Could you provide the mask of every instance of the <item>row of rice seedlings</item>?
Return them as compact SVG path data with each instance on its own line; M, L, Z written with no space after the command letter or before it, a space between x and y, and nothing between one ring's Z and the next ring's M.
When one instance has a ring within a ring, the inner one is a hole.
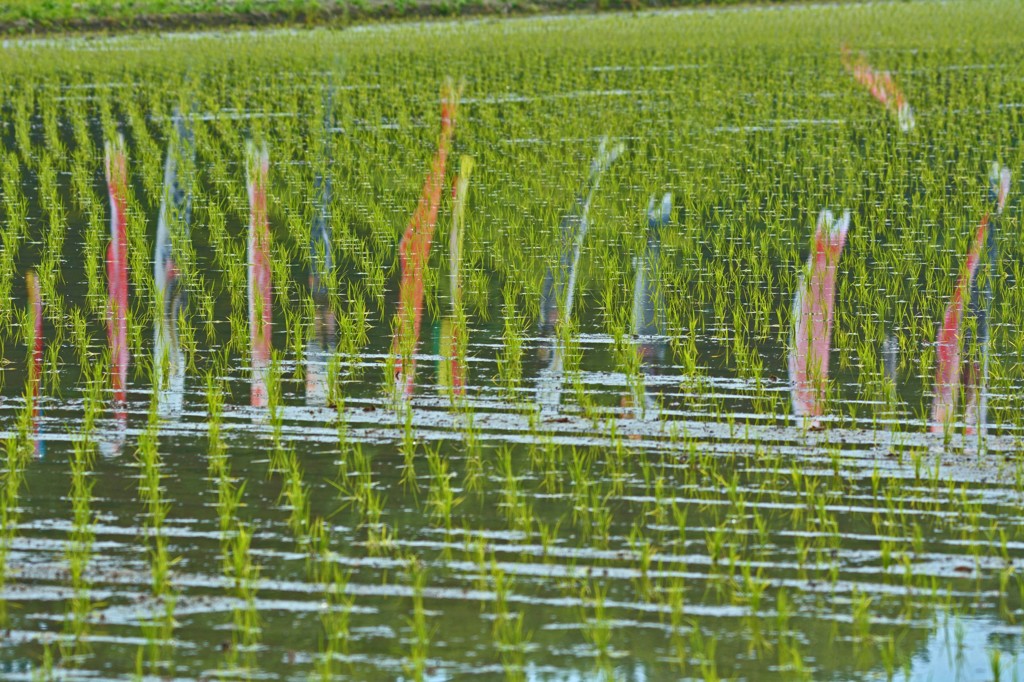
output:
M94 513L92 509L93 488L95 483L91 478L97 449L95 417L102 413L103 391L106 384L102 365L98 365L88 384L85 397L87 404L81 429L73 442L69 461L71 472L71 488L69 496L72 506L72 525L65 551L72 594L65 619L64 636L59 646L61 667L71 669L91 653L88 639L94 602L90 594L92 582L89 576L89 565L92 558L94 538Z
M408 676L417 682L421 682L426 679L428 660L427 656L431 638L433 633L428 624L423 600L427 577L426 567L415 557L411 557L406 564L411 588L411 598L412 604L411 615L405 620L410 632L408 643L409 651L403 662L403 669Z
M323 516L312 517L309 493L295 449L282 450L280 439L280 415L274 411L280 410L281 378L279 362L274 360L267 380L268 410L272 424L272 456L270 462L270 472L282 475L281 500L289 511L289 526L299 548L307 553L307 578L322 585L325 605L321 612L322 633L317 670L322 679L332 679L336 671L337 658L347 655L349 614L354 600L345 593L348 577L337 564L331 545L331 533ZM310 235L311 249L321 249L309 261L311 287L315 295L325 293L316 285L331 257L329 238L323 232L328 229L322 221ZM326 398L328 391L309 382L320 379L314 375L322 369L307 369L307 401ZM344 453L344 399L332 390L341 405L338 418L341 444ZM334 315L322 301L313 301L315 315ZM327 219L326 195L320 195L320 220ZM330 335L329 330L320 329L322 336L315 342L326 343ZM314 322L330 324L330 320L314 318Z
M526 672L525 668L526 656L530 643L531 633L524 630L524 614L511 611L508 601L509 595L514 588L514 579L508 576L497 564L492 556L490 564L490 582L494 595L492 636L499 655L506 679L516 681L525 679Z
M323 518L318 518L314 522L310 532L311 542L315 555L311 562L311 578L322 586L324 602L320 614L322 631L317 666L319 677L325 680L336 679L338 672L337 659L345 660L349 653L350 627L350 617L354 600L346 591L349 575L342 570L335 559L335 552L331 549L332 537Z
M222 378L228 368L225 354L218 353L212 356L212 365L206 375L207 419L207 470L210 481L216 488L215 507L219 522L221 566L224 579L236 601L232 611L232 640L221 647L225 653L224 674L251 674L255 667L255 653L261 639L261 622L255 602L260 566L254 562L251 554L252 526L239 516L240 509L246 505L243 501L246 483L232 474L231 463L222 431L225 394L225 387Z
M230 354L234 349L251 357L250 402L255 406L266 406L269 401L276 416L279 410L279 389L269 347L270 319L261 310L270 311L269 276L265 246L267 153L249 143L245 155L250 205L246 215L250 230L250 257L246 259L244 250L236 253L237 241L231 241L224 228L225 221L218 198L204 196L195 180L193 151L206 150L202 126L189 126L182 115L175 114L171 149L166 160L164 187L166 212L162 209L161 221L167 220L169 258L193 265L179 275L182 281L176 284L198 294L208 343L216 340L213 297L198 269L189 238L188 224L193 204L205 209L208 241L215 261L225 267L229 262L237 276L232 290L231 337L219 352L211 353L206 375L208 446L207 457L209 477L216 487L216 503L221 539L222 572L236 601L232 611L231 642L225 646L224 673L250 675L256 668L255 655L261 640L262 624L255 602L260 568L251 557L252 526L239 517L246 485L233 474L222 432L225 392L224 377L230 370ZM267 280L248 286L245 265L248 259L250 276L256 273ZM280 422L276 420L275 451L280 448ZM254 266L253 255L264 257L260 268ZM263 236L253 253L254 234ZM260 324L249 326L255 315Z
M233 610L232 642L226 648L225 666L228 672L238 671L240 666L250 670L252 666L252 646L259 641L259 619L254 607L255 583L259 570L247 555L250 538L248 527L238 516L246 484L232 475L231 466L222 432L224 401L224 387L219 375L224 371L223 360L215 360L214 367L209 370L206 377L208 447L207 454L207 470L209 478L216 488L215 506L219 521L222 572L226 583L232 585L232 591L240 600Z
M93 152L77 151L88 149L85 145L91 143L88 128L83 120L82 125L74 127L76 151L72 165L72 204L85 218L86 225L81 239L82 247L82 267L85 272L86 289L85 306L95 316L102 317L104 313L104 304L107 298L101 270L104 260L106 237L103 219L106 213L101 202L96 196L92 186Z
M21 173L16 153L6 152L0 155L0 182L3 188L3 207L6 218L0 237L3 241L3 249L0 258L0 302L0 321L4 322L3 328L9 329L12 312L11 305L18 253L28 231L27 216L29 207L21 188Z
M225 569L233 586L232 592L237 602L232 612L233 617L232 642L226 654L225 665L229 674L247 674L256 668L255 655L262 637L261 619L255 602L260 569L259 565L253 562L251 555L252 530L249 524L238 522L236 526L232 529Z
M27 279L30 304L24 315L24 329L28 350L27 381L24 394L24 405L18 416L17 429L5 440L4 449L6 455L0 489L0 589L6 586L9 572L8 554L16 536L21 509L20 498L27 464L37 448L37 430L39 390L39 375L42 351L42 302L37 281L31 272ZM8 621L7 599L0 599L0 622L6 625Z
M35 108L35 89L26 89L17 93L11 104L15 114L13 123L15 145L21 156L22 162L30 168L34 166L36 159L33 149L31 130L32 114Z
M138 439L137 456L141 471L139 486L139 495L146 508L144 527L151 579L152 614L141 619L141 630L148 643L139 649L137 656L137 674L142 675L147 669L150 674L155 674L170 664L170 647L173 643L175 622L174 613L177 596L172 580L171 569L174 559L169 555L164 525L172 504L164 499L163 470L164 466L159 449L159 394L153 393L146 426Z
M338 351L336 345L336 311L330 306L331 293L336 294L338 285L335 274L331 224L331 187L329 178L322 168L318 168L315 182L316 200L309 238L310 334L306 352L306 395L308 404L330 404L335 406L338 432L339 451L344 458L346 438L345 400L338 376ZM309 521L309 503L304 504L306 526L297 525L296 499L304 499L303 486L297 461L293 451L289 461L289 490L296 491L288 493L292 508L292 528L301 543L305 536L299 536L298 532L308 530L309 556L307 563L307 574L310 580L322 585L324 604L320 613L321 631L317 671L322 680L334 679L338 671L337 662L346 658L349 651L349 623L354 600L346 591L349 575L340 568L336 560L332 535L326 519L319 516ZM329 113L322 112L320 120L324 121L324 136L332 125ZM322 161L330 158L330 151L325 141Z
M181 375L178 319L165 313L164 301L177 315L176 299L180 304L181 292L170 290L175 283L162 276L149 285L159 291L156 297L139 296L156 302L152 362L141 358L137 364L153 387L145 429L139 437L136 455L141 469L139 495L146 506L144 529L151 576L150 593L153 612L141 617L140 624L146 644L139 647L136 657L136 674L154 673L171 664L171 647L174 640L176 593L172 583L171 568L174 561L169 555L164 523L172 505L163 498L163 467L159 450L160 416L181 409L175 407L181 387L176 388L173 375ZM112 446L119 451L123 441L127 420L126 406L129 358L128 335L132 329L130 322L129 270L139 270L137 252L150 252L144 241L140 241L138 230L131 239L127 228L130 197L128 186L127 161L123 138L119 137L106 144L105 172L110 203L111 238L107 251L107 329L110 364L108 377L113 390L114 414L117 425ZM162 235L158 234L158 245L167 246L166 225L161 225ZM84 365L89 340L83 340L82 360ZM170 254L161 260L158 247L156 262L165 266ZM141 352L141 336L134 338L136 351ZM129 269L130 256L137 264ZM136 287L136 293L141 294L142 287Z

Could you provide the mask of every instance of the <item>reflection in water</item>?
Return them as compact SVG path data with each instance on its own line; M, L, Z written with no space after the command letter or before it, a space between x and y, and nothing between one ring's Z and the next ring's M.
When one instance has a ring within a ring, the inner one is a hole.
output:
M665 193L659 206L654 195L650 200L647 215L647 230L645 246L642 255L634 257L635 278L632 317L632 332L638 343L640 360L643 372L649 376L652 372L652 366L662 364L666 351L663 298L660 283L660 260L661 230L670 220L673 200L671 193ZM638 409L640 418L647 419L656 413L656 405L648 390L641 382L635 381L631 383L632 404Z
M823 412L825 392L828 380L830 347L833 318L835 283L838 260L844 246L851 216L847 210L839 220L835 219L830 211L824 209L819 216L806 266L800 276L792 308L793 315L789 359L789 370L794 416L812 418L810 425L815 426Z
M332 99L329 92L325 102L324 125L324 141L321 164L314 177L315 213L311 227L309 249L310 266L309 285L313 303L312 329L305 348L306 400L308 405L326 405L328 397L327 367L330 355L337 343L337 322L330 301L328 282L332 276L333 265L332 232L330 221L331 181L325 170L330 159L329 137L333 128Z
M161 416L179 415L182 411L184 398L185 360L179 344L179 319L185 300L176 246L189 238L192 199L190 171L194 161L194 148L191 133L179 111L174 116L172 138L168 145L165 167L163 196L161 202L154 253L154 279L156 287L157 312L154 316L153 362L158 394L158 409Z
M990 177L990 200L993 212L982 217L944 316L937 340L937 364L931 430L941 433L954 422L958 395L962 383L965 403L965 424L967 432L983 431L986 419L988 362L992 293L991 280L993 267L998 257L996 246L996 220L1001 214L1007 199L1011 178L1009 170L994 163ZM963 315L966 303L968 316Z
M455 125L460 91L449 80L441 89L441 128L437 151L416 209L399 245L401 276L397 318L395 322L392 352L395 359L395 394L411 397L414 386L415 364L414 356L418 342L422 318L424 276L427 268L430 248L436 224L447 160Z
M899 356L899 344L897 338L892 334L887 334L881 345L881 355L883 363L883 373L885 378L894 387L896 386L898 374Z
M556 407L560 402L563 378L562 356L564 352L561 341L556 338L557 326L571 315L579 262L584 239L589 227L589 210L603 174L624 151L624 144L618 143L609 148L607 135L601 141L596 155L591 162L589 174L585 185L577 198L575 211L563 218L560 226L559 257L557 265L546 272L542 285L540 305L540 334L551 338L551 343L540 347L539 352L541 359L550 361L538 378L537 401L543 407Z
M246 147L246 161L247 183L250 211L248 242L248 298L251 360L252 364L251 393L251 406L260 407L267 405L267 375L270 358L271 332L271 293L270 236L267 209L267 190L269 167L269 156L265 143L258 147L250 140Z
M883 378L882 385L885 414L891 420L885 445L886 453L892 453L902 449L903 443L903 430L899 428L898 409L898 376L900 353L899 340L892 332L886 333L880 345L879 351L882 362Z
M450 316L442 321L439 372L439 381L441 386L450 390L453 396L464 396L466 376L466 369L464 364L466 335L466 322L462 304L461 266L465 207L470 175L474 164L472 157L461 156L459 174L455 182L452 225L449 241L450 255L449 282L452 312Z
M29 332L28 347L30 354L28 366L29 376L28 397L32 403L32 421L34 452L37 457L45 454L45 443L40 439L39 426L41 411L39 405L44 343L42 326L43 320L43 312L42 299L39 279L34 271L29 271L26 275L28 328Z
M904 664L904 680L960 681L989 680L996 679L1019 680L1024 672L1024 661L1020 655L1021 648L1020 629L998 619L971 614L946 613L934 619L935 625L923 642L912 650ZM993 675L994 662L998 662L998 671Z
M896 84L889 71L877 71L868 64L863 54L859 55L854 60L848 49L844 47L842 53L843 66L853 75L856 80L869 89L870 93L889 111L896 113L899 126L905 132L912 130L915 124L913 109L907 101L905 96Z
M111 361L111 379L113 394L116 431L109 444L110 454L119 454L124 442L127 424L126 389L129 355L127 340L128 274L126 219L127 195L127 161L123 137L119 134L116 139L105 143L105 172L111 213L110 222L111 234L106 256L108 290L107 319L107 330Z
M900 352L898 339L893 333L887 333L880 346L880 355L882 360L884 395L887 405L889 416L895 416L896 412L895 408L898 397L898 373Z

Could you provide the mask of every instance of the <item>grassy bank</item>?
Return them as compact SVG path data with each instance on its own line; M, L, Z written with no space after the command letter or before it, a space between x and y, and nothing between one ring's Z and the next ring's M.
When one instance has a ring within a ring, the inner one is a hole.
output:
M663 7L720 7L744 4L775 4L786 0L613 0L131 0L124 2L109 0L74 1L70 0L12 0L0 6L0 34L13 35L70 32L104 32L134 30L164 30L253 26L292 26L343 25L353 22L433 17L530 15L545 12L632 10Z

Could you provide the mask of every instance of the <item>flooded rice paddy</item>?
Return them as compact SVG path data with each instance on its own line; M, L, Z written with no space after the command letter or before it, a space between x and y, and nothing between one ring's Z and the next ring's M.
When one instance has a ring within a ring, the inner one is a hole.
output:
M0 460L0 675L7 678L310 679L1012 679L1024 671L1024 418L1024 293L1019 213L1024 50L1019 7L1000 2L909 3L373 27L339 32L284 32L7 42L0 49L0 350Z

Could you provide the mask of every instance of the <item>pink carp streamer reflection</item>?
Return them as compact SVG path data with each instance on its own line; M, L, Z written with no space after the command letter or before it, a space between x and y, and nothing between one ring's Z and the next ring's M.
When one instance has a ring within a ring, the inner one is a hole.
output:
M828 382L830 345L833 320L835 286L838 261L846 240L850 219L849 212L844 212L840 219L835 219L830 211L824 210L819 216L812 242L812 247L804 271L800 276L793 304L793 317L789 359L789 375L791 383L793 409L795 416L812 418L811 426L818 425L817 418L823 414L825 391Z
M1008 196L1011 178L1009 170L995 164L990 177L990 198L993 210L983 216L975 234L949 303L946 308L937 339L937 364L931 428L932 432L944 432L955 420L958 395L963 384L965 406L965 427L968 434L985 424L986 387L989 335L989 316L991 304L991 270L997 258L995 235L996 218L1001 215ZM987 249L988 274L979 280L983 257ZM974 321L974 330L965 329L965 307ZM971 358L966 362L962 360L963 352ZM972 343L972 331L976 342Z
M252 364L251 405L261 407L267 405L267 372L270 360L271 318L272 314L271 287L270 236L267 209L267 191L269 168L269 155L265 145L257 147L250 141L246 148L247 185L250 210L248 241L248 298L251 360Z
M28 367L29 371L29 397L32 402L32 418L34 451L36 456L41 456L43 452L43 446L39 436L39 422L41 414L39 403L44 346L43 329L43 306L39 279L34 271L29 271L26 276L28 322L30 334L28 345L30 355Z
M459 173L453 184L454 201L453 206L452 228L449 238L449 281L452 313L450 317L442 322L439 377L441 385L449 389L453 396L461 396L465 394L466 369L463 363L462 345L467 334L464 311L462 305L462 292L461 269L465 209L470 176L474 163L472 157L464 156L460 160Z
M855 79L869 90L872 96L884 106L886 110L895 113L901 130L908 132L914 128L915 123L913 110L903 93L897 85L889 71L878 71L869 66L863 54L859 55L854 59L848 49L844 47L842 51L842 58L843 64L847 71L851 73Z
M411 397L414 386L415 364L414 354L418 343L422 318L424 278L439 208L447 161L455 125L460 91L448 80L441 90L441 128L437 151L416 209L399 245L401 276L398 310L391 352L395 358L395 387L398 394Z
M126 399L126 389L129 354L127 339L128 277L126 221L127 193L127 163L123 137L119 135L116 139L105 143L105 170L111 214L110 224L111 232L106 258L108 288L107 329L112 365L112 385L115 403L119 406L114 412L119 419L126 416L123 412Z

